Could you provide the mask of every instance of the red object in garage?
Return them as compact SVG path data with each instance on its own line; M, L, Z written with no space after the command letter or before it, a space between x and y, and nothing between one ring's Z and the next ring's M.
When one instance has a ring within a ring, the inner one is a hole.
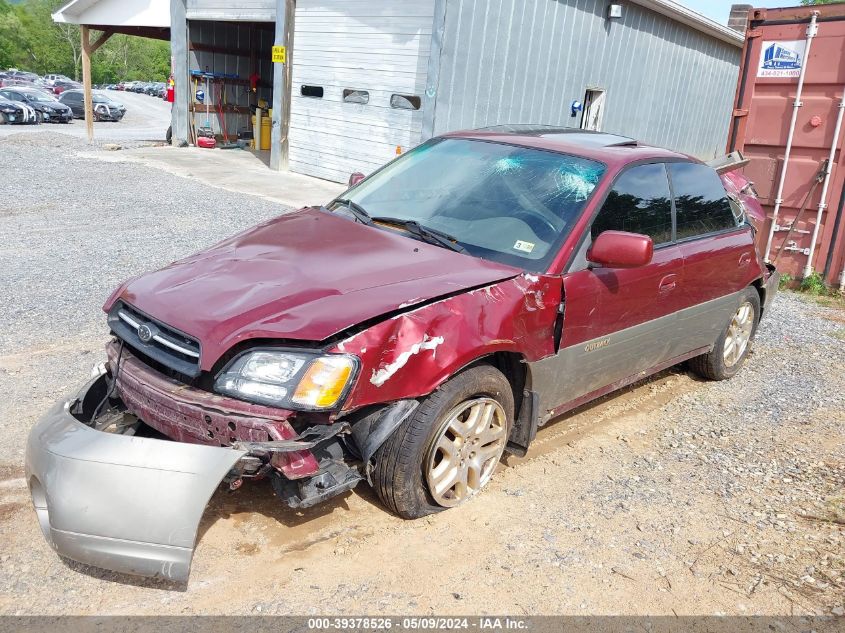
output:
M203 148L208 148L212 149L216 147L216 142L215 138L201 136L197 138L197 146Z
M828 284L840 286L845 265L845 156L843 152L842 115L845 105L845 5L834 4L776 9L754 9L750 12L727 151L740 150L751 162L744 169L744 175L753 182L767 215L761 243L768 246L768 260L776 262L781 271L800 279L813 271L824 274Z

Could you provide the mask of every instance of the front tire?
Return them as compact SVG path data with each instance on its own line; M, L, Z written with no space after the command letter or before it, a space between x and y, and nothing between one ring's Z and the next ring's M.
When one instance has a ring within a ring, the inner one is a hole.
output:
M504 450L512 425L514 413L514 400L510 383L500 371L489 365L478 365L456 375L423 401L414 413L388 439L376 453L372 481L377 495L392 512L406 519L419 518L463 503L475 496L490 480Z
M696 373L709 380L723 380L733 377L742 367L750 351L761 313L760 298L755 288L747 288L742 295L739 306L724 330L709 353L694 358L689 361L690 368Z

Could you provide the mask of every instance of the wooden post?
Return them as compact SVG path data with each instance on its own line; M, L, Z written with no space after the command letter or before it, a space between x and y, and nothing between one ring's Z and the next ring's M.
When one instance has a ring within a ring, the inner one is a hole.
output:
M92 142L94 137L93 122L93 112L91 74L91 68L90 59L91 51L89 33L89 27L85 25L81 25L82 61L84 100L85 119L88 142Z

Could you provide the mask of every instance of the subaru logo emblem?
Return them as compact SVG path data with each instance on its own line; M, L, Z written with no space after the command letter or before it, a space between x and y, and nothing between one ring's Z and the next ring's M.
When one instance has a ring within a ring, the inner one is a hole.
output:
M146 343L150 341L153 337L153 333L150 327L147 324L143 324L138 327L137 332L138 337L142 342Z

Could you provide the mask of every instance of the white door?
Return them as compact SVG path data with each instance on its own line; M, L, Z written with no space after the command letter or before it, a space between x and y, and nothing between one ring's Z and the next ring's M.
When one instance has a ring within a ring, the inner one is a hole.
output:
M294 27L292 66L292 96L289 141L290 170L338 182L346 182L352 172L370 173L396 156L398 148L405 151L421 142L422 110L433 22L434 0L297 0Z
M606 99L606 92L601 89L588 89L585 95L584 106L584 110L582 118L582 129L597 131L601 131Z

